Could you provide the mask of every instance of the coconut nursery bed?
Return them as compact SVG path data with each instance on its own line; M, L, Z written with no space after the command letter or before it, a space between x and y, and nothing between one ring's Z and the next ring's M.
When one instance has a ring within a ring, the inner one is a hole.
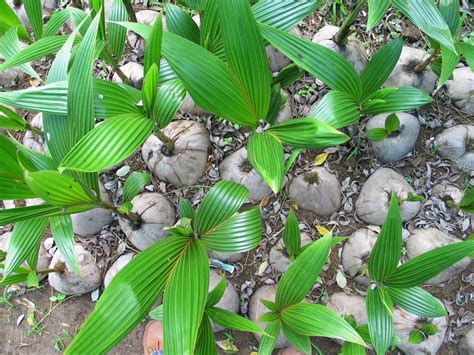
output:
M64 351L115 274L138 253L167 234L163 229L177 222L177 204L184 197L196 207L212 186L221 179L242 183L251 190L245 207L259 206L264 220L261 246L249 252L237 254L212 253L211 289L218 284L219 276L225 276L228 284L220 306L256 321L263 312L259 299L271 300L281 275L291 264L282 240L283 230L290 208L296 212L304 245L320 238L325 229L349 239L334 248L330 258L308 298L312 302L324 304L341 314L349 312L361 323L367 322L364 299L368 281L363 270L388 210L390 189L405 197L410 193L421 196L424 200L401 203L404 242L403 261L437 247L467 239L472 232L474 216L451 207L449 200L459 203L465 190L474 185L474 142L473 73L461 63L455 74L470 77L470 98L460 103L450 81L433 96L433 102L415 111L398 115L401 125L398 133L382 141L369 141L362 137L369 129L383 127L387 115L368 116L346 130L352 139L344 145L318 150L303 150L286 176L281 193L275 196L248 162L246 144L250 134L247 130L208 114L194 104L188 95L175 120L163 130L169 137L175 139L175 152L168 156L165 145L153 135L126 161L100 174L102 199L116 204L122 198L124 182L132 172L148 172L154 177L133 201L133 209L145 222L138 228L108 210L98 209L74 215L75 248L86 282L81 281L72 272L52 273L35 289L14 285L2 288L0 330L0 349L7 354L51 354ZM390 86L413 85L432 93L438 77L432 72L422 74L404 73L414 60L421 61L426 54L421 32L393 10L389 10L382 23L368 34L366 12L359 15L354 24L356 31L344 49L331 41L336 23L331 18L332 6L323 6L306 18L292 33L339 51L360 73L373 53L391 39L404 35L405 41L399 64L390 78ZM465 259L431 280L424 288L444 302L449 314L446 318L437 319L438 334L421 344L401 346L394 353L468 354L473 351L474 291L474 268L470 260ZM307 115L329 90L323 83L307 73L285 90L288 100L278 116L278 122ZM120 64L122 71L137 88L143 84L143 39L129 31L125 54ZM254 334L227 330L215 326L218 349L223 353L250 354L258 350L258 342ZM109 353L115 354L141 354L145 319ZM65 263L47 231L39 254L45 270ZM398 309L394 314L396 334L406 341L411 330L423 321ZM17 71L4 81L3 90L15 90L39 84ZM336 354L341 350L340 344L326 338L312 338L313 353ZM150 24L157 18L159 7L136 4L135 9L138 22ZM29 147L40 152L46 151L43 138L28 131L15 136ZM94 69L95 76L121 82L114 70L99 60ZM290 63L286 57L272 49L267 51L274 72ZM6 248L14 225L0 226L0 247ZM18 110L35 128L42 129L42 117L26 111ZM279 354L300 354L280 338L277 344ZM50 58L32 64L39 74L47 73L51 64ZM2 201L0 207L14 207L11 201ZM34 201L16 201L17 205L39 203Z

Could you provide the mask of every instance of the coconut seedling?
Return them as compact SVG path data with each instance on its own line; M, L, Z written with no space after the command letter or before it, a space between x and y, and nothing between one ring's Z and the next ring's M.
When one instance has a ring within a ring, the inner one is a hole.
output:
M306 354L311 354L311 343L310 336L319 336L339 339L357 344L364 348L365 344L363 340L350 324L330 309L322 305L305 302L305 297L309 294L325 264L332 246L340 242L342 238L334 238L328 234L305 248L281 277L278 285L273 293L260 296L262 304L254 306L254 313L259 315L264 312L260 317L260 322L266 322L265 334L260 338L259 354L271 354L277 343L280 347L287 346L285 339L293 346ZM274 301L267 300L272 296L274 295Z
M216 341L214 333L226 329L230 329L240 331L251 332L257 334L263 334L264 332L257 324L229 310L223 303L226 297L226 293L230 287L225 278L221 277L216 274L216 279L218 282L211 287L207 296L204 313L199 329L199 337L195 349L195 353L200 354L213 355L219 353L216 346ZM149 313L150 317L156 321L164 322L164 306L160 305Z
M298 221L295 213L291 210L288 215L284 229L283 236L272 248L269 255L270 263L277 272L282 273L286 271L298 255L300 255L306 246L313 242L310 236L306 233L301 233L299 227Z
M378 159L384 163L396 161L408 154L415 146L420 130L420 124L417 118L410 114L398 112L400 113L385 114L377 115L369 119L366 126L367 132L367 136Z
M390 207L386 219L369 258L368 269L371 282L368 287L366 301L369 334L377 354L384 354L391 344L394 333L393 305L398 305L401 309L418 317L432 318L445 317L447 312L443 304L420 286L449 267L466 257L474 251L474 241L469 241L447 245L419 255L407 261L399 266L402 249L402 221L396 195L392 194L390 202ZM423 328L419 330L429 335L433 331Z
M210 346L209 337L213 336L207 316L217 323L225 327L233 327L231 320L239 317L232 312L216 311L212 308L221 298L217 296L209 309L206 305L210 273L207 249L223 252L235 253L248 251L258 246L261 238L261 219L258 207L241 212L237 212L248 197L248 189L232 182L220 181L207 193L198 208L194 210L189 202L181 202L180 207L180 221L168 230L170 234L167 238L154 244L134 257L113 279L99 300L96 307L84 324L66 352L71 353L107 352L139 323L163 293L163 315L164 333L167 352L183 354L195 352L197 347ZM259 331L253 323L251 331ZM101 333L100 339L91 335Z
M350 63L339 54L323 46L291 35L262 23L259 23L260 29L264 38L286 55L297 65L322 81L332 89L310 112L309 116L335 128L343 128L358 122L362 114L369 115L411 110L431 102L431 98L421 90L411 87L387 88L379 89L389 76L396 64L401 52L403 44L402 40L392 40L374 54L363 73L359 76Z

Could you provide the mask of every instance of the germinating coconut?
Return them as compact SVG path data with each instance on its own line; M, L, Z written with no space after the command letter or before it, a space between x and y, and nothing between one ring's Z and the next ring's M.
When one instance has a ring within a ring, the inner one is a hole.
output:
M292 63L292 61L279 51L272 45L268 45L266 48L266 53L269 65L272 72L279 72L284 68ZM293 35L299 37L303 37L301 32L296 26L288 32Z
M437 354L443 342L447 328L447 321L446 317L441 317L429 319L419 317L411 314L401 309L395 308L393 313L394 327L395 334L401 338L401 344L397 346L407 355L430 354ZM418 327L424 324L430 324L430 323L435 325L438 330L436 334L428 337L429 338L419 344L410 344L408 341L410 333Z
M443 157L454 161L459 168L466 171L470 171L474 170L474 125L462 125L458 125L446 129L435 138L435 147L437 147L440 154Z
M329 216L340 209L342 196L340 183L336 176L323 167L315 167L312 171L304 173L296 177L290 182L289 189L289 196L291 200L298 204L301 208L312 212L321 217Z
M322 45L338 53L346 59L354 68L359 75L364 71L368 61L365 49L361 41L360 41L354 36L348 36L346 44L342 45L337 44L334 40L334 36L336 35L340 28L332 25L326 25L315 34L312 40L312 42Z
M124 65L120 66L121 70L130 81L133 86L138 89L142 88L144 76L144 69L143 65L135 62L129 62ZM121 79L116 72L111 81L118 83L122 83Z
M356 277L356 281L357 281L363 284L368 284L369 280L366 274L367 264L370 254L377 240L378 233L368 228L362 228L351 234L351 235L344 243L341 257L342 259L342 265L346 273L352 278Z
M163 130L164 134L174 141L174 149L172 153L168 153L165 146L155 135L151 135L144 144L142 148L142 155L144 160L148 167L159 179L164 180L178 187L183 187L190 186L198 182L198 181L205 172L208 158L208 154L211 144L208 132L203 124L192 121L181 120L172 122Z
M111 265L111 266L106 273L104 279L104 288L108 287L115 276L130 262L135 255L134 253L127 253L122 255Z
M391 134L386 138L380 141L369 141L378 159L383 163L393 162L399 160L413 150L419 135L420 129L420 124L417 118L410 114L400 112L396 114L400 122L399 129ZM374 116L368 120L366 128L368 131L375 128L384 128L386 119L391 114L387 113Z
M453 75L453 80L448 80L446 83L448 92L457 107L462 111L470 115L474 115L474 74L470 67L462 67L454 70Z
M153 25L155 21L158 17L160 13L156 11L150 10L142 10L135 13L138 24ZM133 31L129 31L127 37L129 45L140 52L144 52L146 45L145 40ZM163 16L162 19L163 26L163 30L166 31L166 25L165 16Z
M35 270L38 271L47 270L52 258L50 254L42 241L39 246L38 258ZM0 250L8 253L8 249L11 239L13 232L5 232L0 235ZM44 279L48 274L39 274L38 277L40 281ZM28 262L26 261L21 265L26 268L29 268ZM0 268L0 276L3 276L3 268Z
M423 50L406 46L404 45L399 59L395 67L390 76L384 84L385 87L414 87L422 90L429 94L431 94L435 88L438 79L436 75L432 70L430 66L427 66L423 72L415 72L415 67L429 57L429 53Z
M249 305L249 318L253 321L257 323L263 330L265 326L265 322L259 322L260 317L264 314L270 311L261 301L262 299L274 302L276 295L276 285L263 285L255 291L250 300ZM279 335L278 341L276 343L275 348L279 349L288 346L289 344L282 330ZM262 335L254 333L254 335L259 342Z
M23 139L23 143L27 148L31 149L36 152L43 154L47 152L46 143L44 137L36 134L31 131L26 131ZM36 128L43 131L43 116L41 112L35 115L30 123L32 127Z
M454 243L461 242L463 241L447 234L435 228L429 228L425 229L416 229L414 230L406 243L407 255L412 258L437 248ZM468 256L431 279L426 283L430 284L437 285L448 281L467 268L471 261Z
M269 257L270 263L274 270L280 273L287 271L290 266L292 262L290 259L288 252L284 244L283 238L280 238L278 242L274 245L270 251ZM304 247L314 241L311 238L308 234L303 232L301 235L301 247Z
M77 295L90 292L98 288L102 282L100 271L96 264L96 260L90 252L85 250L83 246L75 243L74 248L80 268L81 276L75 273L66 262L59 250L56 251L49 267L51 269L64 267L65 271L49 273L48 278L50 285L58 292L68 295Z
M234 152L223 160L219 167L221 179L235 182L244 185L249 191L249 199L253 202L259 202L267 196L271 195L272 191L260 176L258 172L253 168L248 160L247 149L244 147Z
M233 313L238 313L240 305L240 300L238 292L234 288L231 282L227 281L226 288L222 297L215 307L221 308ZM211 269L210 272L209 293L218 285L222 278L215 270ZM219 332L225 329L225 328L212 322L212 327L214 332Z
M383 224L388 212L390 202L390 198L392 190L396 194L398 198L407 198L409 193L415 194L414 190L398 172L388 168L378 168L367 180L363 186L356 202L356 212L358 217L367 223L379 226ZM413 202L404 201L400 205L400 209L402 220L406 221L415 217L419 212L421 205L419 201Z
M101 208L95 208L87 211L71 215L74 233L81 237L87 237L95 235L101 231L103 227L111 223L113 220L112 214L110 210ZM104 187L102 183L99 183L99 187L101 198L101 200L109 204L112 204L112 200Z
M132 201L133 207L131 212L138 215L141 220L139 225L135 225L130 221L122 217L119 218L120 227L133 245L139 249L143 250L166 237L168 233L164 228L172 226L175 221L175 212L173 207L169 201L162 194L156 193L143 193L136 196Z

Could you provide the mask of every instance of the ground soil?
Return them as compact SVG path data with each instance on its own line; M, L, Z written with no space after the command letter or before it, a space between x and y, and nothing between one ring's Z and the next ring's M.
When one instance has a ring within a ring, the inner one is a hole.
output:
M52 302L48 298L56 293L45 281L39 290L28 291L23 288L14 288L22 294L0 299L0 354L55 354L63 351L95 305L90 294L66 298L62 303ZM424 185L426 173L430 172L429 186L446 179L464 190L472 181L472 175L457 171L447 162L443 162L433 149L426 144L446 127L457 123L473 123L473 117L468 117L457 110L442 90L434 98L433 102L414 113L425 120L417 144L411 155L397 163L384 165L395 169L413 183L421 182L414 188L419 193L429 198L429 188ZM290 207L297 208L287 197L287 191L283 190L279 196L266 199L260 204L265 224L263 239L260 247L246 254L240 262L235 263L236 271L227 277L241 294L241 314L246 315L248 299L252 292L262 284L278 282L280 276L269 267L261 269L262 263L267 262L270 249L282 235L283 225L281 217L286 215ZM196 119L205 124L209 130L213 146L206 173L197 185L181 190L154 179L152 189L163 193L175 204L181 196L187 198L197 204L209 187L219 179L217 167L223 158L244 145L247 134L242 130L238 131L231 124L208 117L190 117L184 113L178 119ZM366 141L359 139L356 132L348 144L331 151L325 167L336 174L341 183L348 178L359 191L367 176L380 166ZM444 301L449 311L451 330L456 332L461 319L474 315L474 306L472 302L463 302L460 298L474 295L473 280L474 268L472 264L464 272L440 287L426 287L432 294ZM344 191L348 212L342 211L326 219L319 219L307 211L297 210L298 219L304 230L316 240L319 236L316 226L334 227L334 235L348 236L357 229L366 226L354 214L353 206L358 194L348 195L348 190ZM389 13L384 22L375 32L369 35L363 30L358 31L360 39L367 44L368 50L372 53L390 37L404 34L411 46L423 46L419 31L404 20L397 21L397 16ZM117 226L116 220L108 230L107 238L102 236L81 241L101 262L103 273L117 257L117 250L134 250ZM294 117L302 117L309 112L309 107L327 92L327 88L310 76L306 76L287 89ZM344 291L336 284L336 274L341 268L340 245L331 252L330 262L321 275L321 282L316 285L309 297L312 301L324 303L328 294ZM142 340L146 319L125 338L110 354L142 354ZM217 335L218 340L232 339L240 354L249 354L258 350L258 344L252 334L240 332L222 332ZM330 11L323 9L308 17L299 27L306 38L310 39L314 33L330 19ZM292 176L310 170L320 151L303 151L291 171ZM337 354L341 347L328 339L313 338L314 353ZM117 167L101 175L104 183L118 183L109 190L115 196L123 181L115 175ZM138 152L122 164L131 166L131 171L148 171ZM456 211L448 211L452 218L449 222L455 226L451 234L463 239L472 232L472 219L470 229L462 231L455 223ZM452 340L447 338L438 354L456 354L456 336ZM344 292L364 294L364 288L349 278ZM111 78L112 72L106 68L98 67L98 76ZM420 225L421 218L404 225L409 231ZM43 62L34 67L41 73L49 66ZM138 56L128 51L125 60L136 60ZM363 28L366 18L359 18L356 27ZM428 224L438 226L435 214L435 220L428 220ZM356 148L359 153L349 159L349 155ZM19 88L29 86L29 83L19 83ZM364 124L363 119L358 129L363 130ZM30 316L34 306L34 321ZM30 118L31 114L20 112Z

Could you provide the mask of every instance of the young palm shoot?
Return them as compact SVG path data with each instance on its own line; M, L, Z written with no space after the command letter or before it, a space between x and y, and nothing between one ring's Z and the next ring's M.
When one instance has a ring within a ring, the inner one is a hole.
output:
M352 326L330 309L321 305L304 302L305 298L311 290L328 258L329 253L332 247L343 239L333 237L329 234L307 246L293 262L289 268L281 277L276 292L275 301L261 300L263 304L269 311L261 316L260 321L266 322L265 334L260 338L259 354L271 354L278 340L281 330L291 345L306 354L311 354L311 336L319 336L339 339L357 344L362 347L366 347L364 341Z
M387 217L369 258L368 267L369 275L372 281L368 288L366 302L369 334L377 354L384 354L391 345L394 333L393 308L397 304L401 309L420 317L430 318L443 317L447 315L447 311L441 302L419 286L444 270L474 252L474 241L467 241L438 248L413 258L399 266L402 244L402 223L397 198L392 194L389 211Z
M261 237L261 219L259 209L255 208L241 212L237 212L246 200L249 192L242 186L231 182L220 181L208 192L198 208L194 211L189 202L181 201L180 206L180 221L174 226L169 228L170 236L148 248L132 259L114 278L100 299L95 308L66 352L70 354L108 351L139 323L163 293L163 320L166 351L173 354L190 354L195 352L197 346L210 346L208 339L211 333L207 316L227 327L247 328L245 330L259 331L257 327L241 320L241 318L213 308L214 302L207 299L210 273L207 249L222 252L236 253L251 250L259 245ZM101 333L100 339L91 335Z

